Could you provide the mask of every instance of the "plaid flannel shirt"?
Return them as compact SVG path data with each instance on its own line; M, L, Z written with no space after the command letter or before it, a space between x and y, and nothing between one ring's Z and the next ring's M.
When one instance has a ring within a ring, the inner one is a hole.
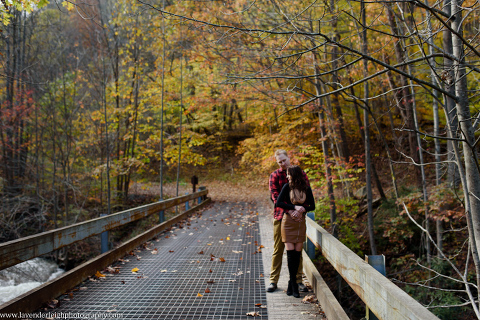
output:
M284 185L288 183L288 180L286 176L286 170L279 168L270 175L269 182L269 188L271 195L271 199L274 204L276 204L277 199ZM283 216L285 210L279 207L275 206L274 211L274 219L278 220L282 220ZM309 181L306 173L302 171L305 179L306 179L308 185L309 185Z

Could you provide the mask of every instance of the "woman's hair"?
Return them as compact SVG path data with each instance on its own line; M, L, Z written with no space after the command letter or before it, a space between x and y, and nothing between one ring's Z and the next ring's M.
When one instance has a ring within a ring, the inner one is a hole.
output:
M306 192L308 185L306 180L304 177L302 169L298 166L296 165L287 168L287 172L291 177L291 181L289 184L291 189L297 189L303 192Z

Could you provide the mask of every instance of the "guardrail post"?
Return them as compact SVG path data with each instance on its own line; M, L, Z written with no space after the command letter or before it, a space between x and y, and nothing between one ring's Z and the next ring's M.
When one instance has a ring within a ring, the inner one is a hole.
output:
M385 256L383 255L366 255L365 260L365 261L384 276L386 276ZM378 320L378 319L369 309L367 305L366 310L366 319L369 320Z
M159 212L159 223L163 223L165 220L164 212L163 210Z
M310 259L313 260L315 257L315 246L311 240L307 238L304 246L305 248L305 250ZM308 212L307 215L307 217L311 218L314 222L315 220L315 213L313 212Z
M109 232L107 231L105 231L101 233L101 252L102 254L108 251L109 251ZM101 217L106 216L108 215L106 214L100 214Z
M190 201L186 201L185 206L185 210L189 210L190 209L189 202ZM190 193L186 192L185 195L188 195Z
M199 191L207 190L206 189L206 187L204 186L199 186ZM202 201L202 197L199 197L198 199L198 203L199 205Z

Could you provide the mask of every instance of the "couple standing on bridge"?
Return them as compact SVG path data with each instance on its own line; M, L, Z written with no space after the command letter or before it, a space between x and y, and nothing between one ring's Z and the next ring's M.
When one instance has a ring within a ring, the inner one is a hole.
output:
M308 178L304 171L298 166L291 166L289 156L285 150L277 150L275 153L275 159L280 168L275 171L270 175L269 184L269 188L274 206L273 220L274 246L272 257L272 264L270 278L270 284L267 288L267 292L273 292L277 289L277 285L280 274L284 249L286 248L289 276L287 295L292 295L297 298L300 297L299 291L307 292L308 290L302 282L303 265L302 256L302 247L306 237L306 231L305 216L306 212L316 209L313 194L309 184Z

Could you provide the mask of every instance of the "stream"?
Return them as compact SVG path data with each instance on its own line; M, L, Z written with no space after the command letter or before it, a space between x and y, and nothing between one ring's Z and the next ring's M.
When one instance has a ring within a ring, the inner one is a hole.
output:
M55 262L40 258L35 258L0 271L0 306L14 298L55 278L64 273L64 270L59 268Z

